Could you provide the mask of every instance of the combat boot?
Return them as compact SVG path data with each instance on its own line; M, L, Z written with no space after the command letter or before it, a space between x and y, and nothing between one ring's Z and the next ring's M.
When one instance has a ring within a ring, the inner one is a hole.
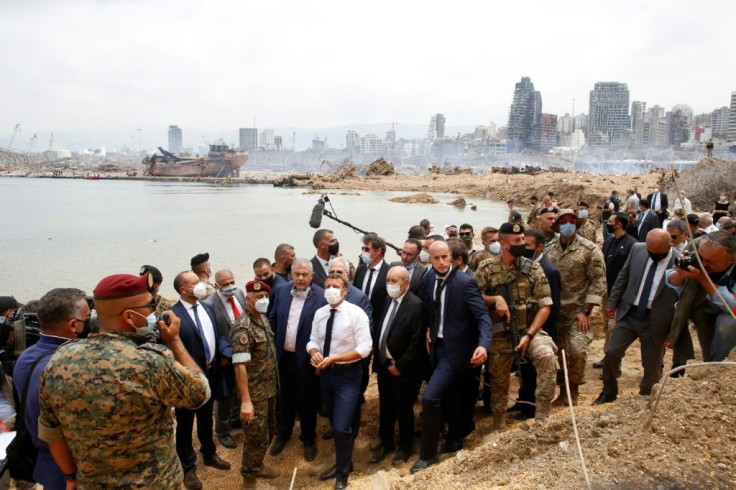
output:
M492 429L495 431L501 431L505 430L506 426L506 412L501 412L499 413L493 413L493 425Z
M546 403L542 404L537 403L537 405L534 416L535 420L543 420L549 418L550 407L550 403Z
M564 385L560 385L560 393L552 402L552 406L558 407L561 406L567 406L568 402L566 391Z
M257 478L254 476L244 476L243 479L242 486L241 484L241 489L246 490L255 489L257 486Z

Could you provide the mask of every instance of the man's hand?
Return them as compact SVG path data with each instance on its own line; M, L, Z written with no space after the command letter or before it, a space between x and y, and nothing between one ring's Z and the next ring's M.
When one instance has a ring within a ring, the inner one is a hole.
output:
M324 358L315 366L318 370L322 370L326 369L335 363L335 358L331 356L327 356L329 357ZM320 357L322 357L321 355L320 353Z
M531 340L529 336L527 335L523 335L520 340L520 341L519 345L515 347L514 351L519 352L523 355L525 355Z
M475 349L475 350L471 359L471 365L474 367L478 367L485 363L488 357L487 351L484 347L480 346Z
M311 356L310 361L313 367L317 368L322 361L323 361L323 357L321 353L320 352L316 352Z
M400 372L396 367L395 363L392 359L392 362L390 366L388 368L388 372L392 374L394 376L400 376L401 373Z
M76 490L77 488L77 480L75 479L76 480L66 481L66 487L65 485L66 490Z
M589 329L589 317L582 312L577 312L576 317L578 321L578 328L581 333L586 334L588 333Z
M240 419L245 422L249 423L253 420L254 416L254 407L251 401L242 401L240 411Z
M496 308L496 313L501 316L505 316L507 322L511 322L511 317L508 305L504 297L499 295L500 296L496 296L495 304Z
M431 335L429 330L427 330L426 339L426 343L427 353L430 354Z
M674 345L672 341L669 337L667 337L664 344L666 348L671 349L675 348L674 347Z
M616 311L616 309L612 308L608 308L607 311L607 317L610 319L615 319Z
M167 314L170 320L170 324L168 327L165 322L161 320L158 321L157 324L160 328L162 340L168 345L179 337L180 325L180 320L172 311L168 310L163 313Z

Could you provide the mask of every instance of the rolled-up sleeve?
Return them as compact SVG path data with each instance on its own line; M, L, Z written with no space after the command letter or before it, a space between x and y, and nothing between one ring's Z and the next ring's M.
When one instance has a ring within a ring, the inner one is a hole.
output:
M310 336L310 340L305 347L308 354L313 349L317 349L321 354L322 350L322 346L325 334L321 333L320 324L324 322L325 311L330 311L321 308L315 312Z
M205 374L184 366L175 360L173 354L167 349L161 349L157 344L145 344L140 350L148 350L151 357L150 361L152 368L150 375L151 389L159 400L167 406L195 410L205 404L211 398L211 390Z
M366 358L370 353L372 349L372 342L369 319L364 311L356 309L353 323L354 329L354 336L356 343L356 351L360 354L362 358Z

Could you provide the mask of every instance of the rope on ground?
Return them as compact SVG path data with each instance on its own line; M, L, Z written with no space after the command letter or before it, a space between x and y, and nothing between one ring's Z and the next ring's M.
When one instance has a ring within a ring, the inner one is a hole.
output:
M651 409L651 413L649 418L644 427L650 427L654 416L654 413L658 405L667 381L670 377L670 375L688 369L692 368L726 366L736 366L736 362L728 361L722 361L720 362L702 362L683 365L664 373L660 382L660 387L654 400L653 405L650 400Z
M297 472L297 467L294 467L294 469L290 485L289 490L293 490L294 485Z
M568 375L566 353L564 349L561 350L562 356L562 363L564 371L565 386L573 427L579 455L587 488L589 490L592 488L588 474L580 440L576 423L574 411L571 398Z

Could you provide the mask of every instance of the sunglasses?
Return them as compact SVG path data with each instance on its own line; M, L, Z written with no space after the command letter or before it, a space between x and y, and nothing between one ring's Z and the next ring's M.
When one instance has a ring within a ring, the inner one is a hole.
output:
M461 236L469 236L473 235L469 232L460 232L459 235L459 236L463 237Z

